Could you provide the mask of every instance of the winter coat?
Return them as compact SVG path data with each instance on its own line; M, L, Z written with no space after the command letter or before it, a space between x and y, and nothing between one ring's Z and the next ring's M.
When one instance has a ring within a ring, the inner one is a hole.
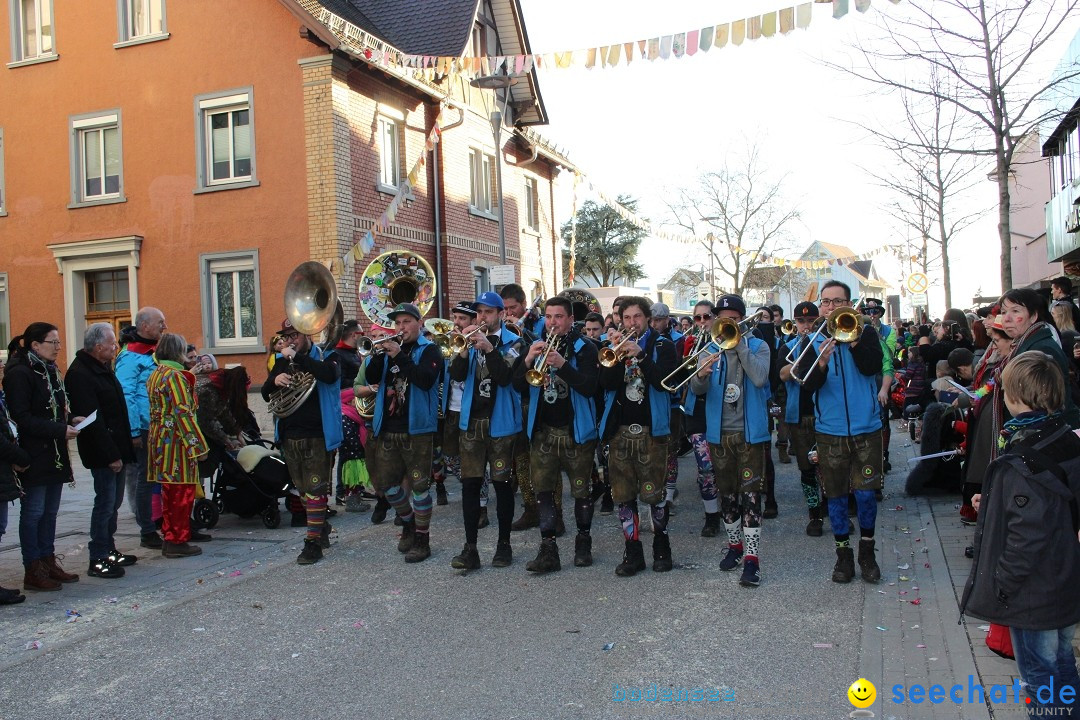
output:
M66 435L68 415L67 398L59 371L54 363L46 363L34 354L33 367L27 354L17 353L9 360L3 382L4 391L11 419L17 424L19 446L26 451L31 459L26 470L18 474L24 487L33 487L68 482L72 480ZM46 373L51 381L55 394L50 398Z
M1075 591L1080 585L1080 543L1077 539L1077 500L1080 496L1080 439L1061 419L1053 419L1030 431L1018 431L1007 451L991 464L985 481L974 544L974 559L961 602L961 612L996 623L1027 630L1061 629L1080 621L1080 598ZM1064 481L1048 469L1047 459L1058 464L1064 472Z
M1067 357L1060 342L1049 325L1045 325L1029 334L1010 357L1015 357L1021 353L1032 350L1038 350L1050 356L1059 366L1066 380L1065 407L1064 411L1065 421L1072 428L1080 428L1080 412L1073 400L1069 383L1071 359ZM1001 421L1008 418L1006 413Z
M164 361L156 367L147 383L149 397L150 425L148 440L148 480L163 483L196 484L199 480L196 458L208 452L208 446L200 429L196 417L196 403L193 390L194 376L172 361Z
M112 463L119 460L126 464L135 461L125 397L119 382L110 367L100 362L84 350L79 350L68 369L65 384L67 388L73 415L87 417L93 412L97 412L96 420L81 431L77 438L79 456L84 467L90 469L106 468Z
M133 438L149 430L149 399L147 393L147 382L156 365L153 354L154 346L140 342L131 342L122 349L115 362L115 372L123 390L127 406L130 426Z
M23 496L22 489L13 467L23 467L30 464L30 455L20 447L13 431L13 426L8 416L7 407L0 396L0 502L4 503L19 499Z

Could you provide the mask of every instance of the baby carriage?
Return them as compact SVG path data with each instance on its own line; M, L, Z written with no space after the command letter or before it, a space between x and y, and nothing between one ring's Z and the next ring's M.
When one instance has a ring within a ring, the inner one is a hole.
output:
M280 525L281 517L278 500L288 494L291 487L291 480L285 463L271 443L260 440L242 447L234 459L229 453L222 451L218 453L218 464L212 478L208 497L196 501L193 511L193 522L201 528L214 528L221 514L226 512L235 514L242 518L249 518L259 515L267 528L274 529Z

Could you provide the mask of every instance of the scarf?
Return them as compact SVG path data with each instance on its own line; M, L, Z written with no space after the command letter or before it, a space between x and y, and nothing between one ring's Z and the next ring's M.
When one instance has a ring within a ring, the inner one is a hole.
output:
M1033 410L1016 416L1006 421L1000 431L997 445L999 450L1005 450L1013 444L1022 440L1041 430L1042 426L1048 421L1057 418L1061 413L1049 413L1045 410Z

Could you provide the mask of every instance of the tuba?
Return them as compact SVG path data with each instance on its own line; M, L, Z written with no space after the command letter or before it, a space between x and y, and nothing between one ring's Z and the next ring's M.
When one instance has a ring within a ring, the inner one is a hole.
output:
M293 270L286 282L284 297L287 318L297 332L311 337L325 332L325 339L320 346L325 350L333 347L340 339L343 321L343 308L337 297L336 283L330 271L321 263L310 261L301 264ZM290 363L292 381L289 386L276 390L270 397L268 408L275 417L282 418L291 415L303 404L315 389L315 379L311 374L298 370Z
M587 289L583 288L570 288L558 293L557 297L563 297L571 301L573 313L574 321L579 322L584 321L586 315L591 312L595 312L602 315L600 303L596 296Z
M376 396L370 396L366 397L354 397L353 401L353 405L360 417L371 420L374 416L375 404Z
M394 326L388 315L399 303L414 303L423 317L429 312L436 298L436 278L431 266L426 259L415 253L404 250L397 250L381 253L365 268L360 278L358 299L361 308L372 323L388 327Z

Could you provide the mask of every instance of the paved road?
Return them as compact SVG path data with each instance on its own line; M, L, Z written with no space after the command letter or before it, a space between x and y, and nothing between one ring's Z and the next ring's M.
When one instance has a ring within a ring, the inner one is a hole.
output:
M505 570L488 567L496 536L494 526L481 531L482 570L464 576L448 566L463 542L458 494L434 514L432 559L418 565L403 564L392 525L371 526L367 514L338 514L335 538L324 562L304 568L294 563L303 530L264 528L260 521L225 516L199 558L169 560L146 553L121 581L86 578L58 593L34 594L22 605L1 609L0 664L4 690L0 718L110 718L152 716L212 718L487 718L754 717L837 718L851 712L846 688L861 675L877 683L880 699L890 686L975 673L968 636L957 625L952 586L928 503L888 491L879 516L881 586L829 582L834 557L831 538L807 538L795 465L777 465L781 517L764 523L761 587L748 590L717 568L723 541L698 537L703 515L694 489L692 458L681 460L679 511L671 522L675 571L621 579L612 573L621 556L621 534L615 516L596 516L593 568L572 568L572 537L560 541L564 571L540 578L523 571L539 545L536 532L514 534L515 565ZM69 569L83 572L91 488L84 477L75 491L65 490L60 546ZM986 706L902 706L880 701L872 709L880 718L988 717ZM617 700L654 685L658 688L700 688L723 700L676 703ZM16 532L0 548L0 585L20 584ZM138 533L124 510L119 546L131 551ZM910 450L894 433L893 462L899 467ZM69 608L82 616L66 623ZM36 639L42 649L25 650Z

